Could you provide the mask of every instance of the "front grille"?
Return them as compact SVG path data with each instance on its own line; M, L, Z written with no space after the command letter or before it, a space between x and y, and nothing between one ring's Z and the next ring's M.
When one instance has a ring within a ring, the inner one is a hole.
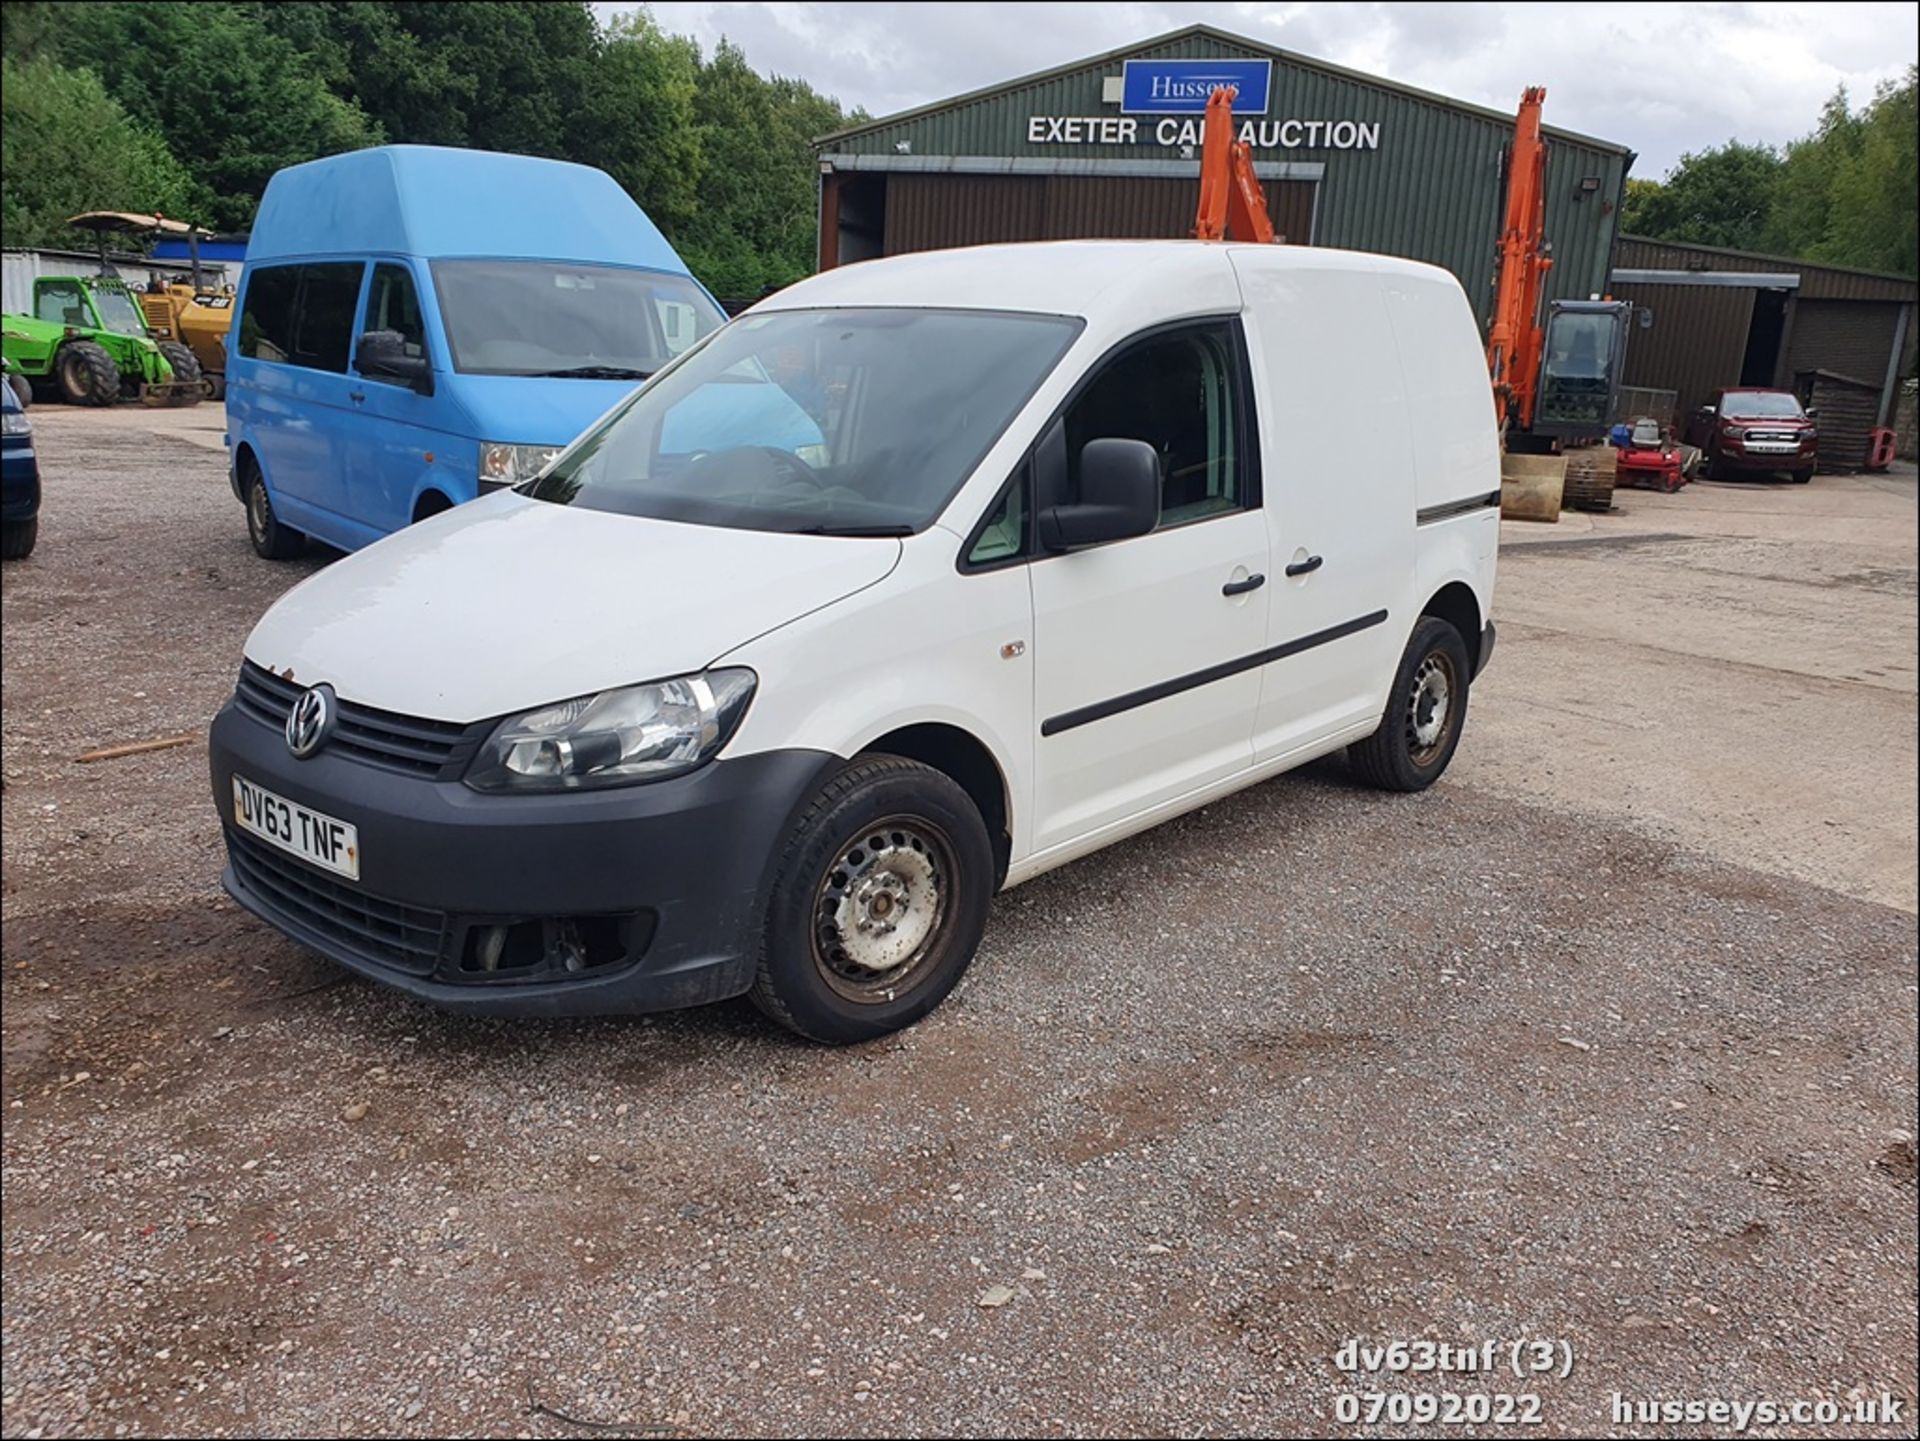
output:
M490 724L468 725L404 716L342 700L338 704L338 720L325 749L339 752L361 762L397 772L435 779L455 779L461 775ZM284 729L289 711L305 688L249 661L244 663L234 699L242 712L277 729Z
M229 827L226 834L230 861L236 880L254 899L299 929L313 933L324 942L367 961L418 975L431 974L443 949L448 922L445 913L375 897L301 863L247 833Z

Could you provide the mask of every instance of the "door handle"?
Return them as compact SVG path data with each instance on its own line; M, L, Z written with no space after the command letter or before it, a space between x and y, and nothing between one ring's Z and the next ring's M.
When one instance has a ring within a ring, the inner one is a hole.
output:
M1285 574L1290 578L1310 573L1321 567L1323 563L1323 556L1313 555L1302 561L1288 564L1285 568Z
M348 393L349 400L356 404L364 402L366 395L364 391L357 390Z
M1264 585L1266 578L1262 573L1254 573L1242 579L1226 582L1222 588L1223 596L1236 596L1253 591Z

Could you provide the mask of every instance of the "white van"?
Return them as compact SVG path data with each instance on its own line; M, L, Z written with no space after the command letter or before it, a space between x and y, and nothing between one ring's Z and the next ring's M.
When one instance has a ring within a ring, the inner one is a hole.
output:
M1074 242L955 250L856 264L792 286L702 341L621 403L531 480L433 518L335 563L280 599L250 635L237 692L212 725L212 774L236 900L290 936L354 969L450 1008L527 1015L659 1010L747 993L784 1024L818 1041L858 1041L912 1023L946 996L975 953L993 892L1342 746L1367 782L1417 792L1442 774L1462 734L1470 684L1491 653L1499 470L1492 404L1474 318L1446 271L1369 254L1190 242Z

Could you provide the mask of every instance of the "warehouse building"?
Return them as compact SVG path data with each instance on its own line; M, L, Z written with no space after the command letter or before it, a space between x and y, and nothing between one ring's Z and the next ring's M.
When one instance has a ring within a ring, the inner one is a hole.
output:
M1743 385L1790 389L1821 410L1822 464L1850 470L1866 463L1871 429L1892 426L1901 383L1913 371L1916 341L1915 306L1920 290L1914 279L1747 252L1622 236L1616 247L1610 281L1612 293L1645 308L1649 322L1630 332L1624 375L1625 385L1663 394L1660 405L1647 407L1679 423L1721 387Z
M1250 144L1276 228L1287 241L1376 251L1440 264L1459 276L1484 325L1489 311L1513 115L1413 89L1198 24L1173 34L831 134L820 140L819 262L822 268L881 255L977 243L1087 237L1182 237L1191 232L1196 202L1201 115L1214 85L1236 85L1236 129ZM1550 298L1585 298L1605 291L1630 149L1550 127L1547 227L1556 259L1546 283Z

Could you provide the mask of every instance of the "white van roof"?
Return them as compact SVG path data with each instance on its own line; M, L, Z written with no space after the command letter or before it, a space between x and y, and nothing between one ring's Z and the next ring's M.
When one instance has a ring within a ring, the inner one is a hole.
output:
M1164 302L1153 308L1178 310L1177 298L1188 290L1213 295L1238 266L1290 271L1304 277L1333 272L1387 272L1458 288L1457 279L1439 267L1371 253L1317 247L1204 242L1189 240L1077 240L979 246L915 253L847 264L798 282L757 304L754 311L842 306L882 306L975 308L1086 316L1128 302L1141 290L1153 292Z

